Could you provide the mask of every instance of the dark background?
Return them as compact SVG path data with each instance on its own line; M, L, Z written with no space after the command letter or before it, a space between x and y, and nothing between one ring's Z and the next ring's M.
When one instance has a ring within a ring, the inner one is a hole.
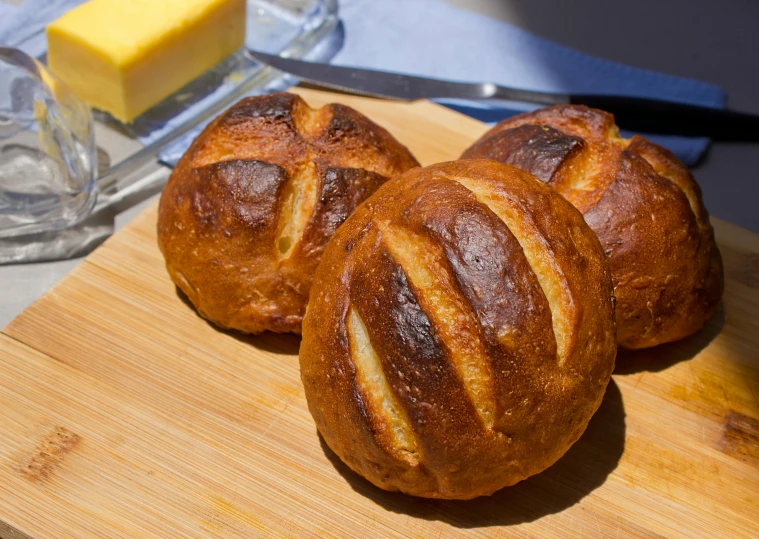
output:
M633 1L585 0L445 0L452 4L504 20L530 31L586 53L635 66L706 81L720 86L728 92L728 107L759 114L759 0L637 0ZM703 191L707 209L714 215L759 233L759 143L714 143L705 159L692 170Z

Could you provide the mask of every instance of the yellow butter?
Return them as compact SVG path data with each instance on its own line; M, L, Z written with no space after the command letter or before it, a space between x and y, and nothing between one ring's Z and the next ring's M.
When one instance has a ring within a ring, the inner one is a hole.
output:
M75 94L93 107L106 111L125 122L132 120L212 67L221 60L243 46L245 34L245 0L93 0L70 11L47 27L49 69L68 85Z

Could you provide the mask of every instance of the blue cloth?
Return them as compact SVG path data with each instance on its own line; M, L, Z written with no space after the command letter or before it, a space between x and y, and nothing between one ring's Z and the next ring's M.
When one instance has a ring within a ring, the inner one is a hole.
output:
M725 91L711 84L637 68L593 57L532 34L512 25L436 0L341 0L340 13L345 26L344 46L332 63L470 82L491 82L501 85L543 91L616 94L664 99L719 108L725 107ZM443 104L486 122L495 122L530 108L522 104L492 101L438 100ZM708 139L665 136L649 137L670 149L687 164L695 164L708 146Z
M333 59L334 63L414 74L461 81L488 82L536 90L587 93L610 93L657 98L715 107L724 107L725 93L714 85L627 66L586 55L503 22L449 5L441 0L340 0L342 48ZM39 20L47 21L65 10L65 6L81 2L81 0L27 0L19 5L0 3L0 42L12 43L9 37L30 33ZM494 122L530 108L523 104L499 101L440 100L440 103L486 122ZM708 139L665 136L650 137L673 151L687 164L694 164L708 147ZM189 141L185 139L172 147L171 155L181 151Z

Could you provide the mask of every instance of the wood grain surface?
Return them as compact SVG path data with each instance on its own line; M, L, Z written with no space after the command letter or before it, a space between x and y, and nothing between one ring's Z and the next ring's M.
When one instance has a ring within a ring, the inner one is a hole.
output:
M689 339L652 350L621 354L604 402L583 437L557 464L541 474L489 497L466 502L432 501L381 491L348 470L320 440L306 407L298 371L299 337L270 334L254 337L219 331L198 317L170 281L155 243L156 204L87 258L75 271L11 323L0 335L0 538L222 537L571 537L753 537L759 532L759 236L718 220L714 222L728 278L723 305L704 330ZM335 100L354 106L389 129L425 164L456 158L487 127L429 102L403 104L299 90L313 107Z

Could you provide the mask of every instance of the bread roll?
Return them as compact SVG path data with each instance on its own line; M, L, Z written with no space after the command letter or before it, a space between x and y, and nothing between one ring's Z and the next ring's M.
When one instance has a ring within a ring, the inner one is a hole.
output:
M700 329L717 308L723 289L723 272L721 259L699 188L688 170L672 153L642 137L622 138L611 114L581 106L553 106L505 120L494 127L464 153L461 158L489 158L516 166L537 176L563 195L583 213L586 221L596 233L609 259L615 288L618 345L630 349L646 348L685 337Z
M548 468L579 438L600 403L612 371L616 352L611 278L601 246L576 209L534 177L515 168L484 160L443 163L410 171L384 185L353 214L331 239L318 268L304 325L300 357L301 374L310 411L324 440L348 466L381 488L432 498L465 499L486 495Z
M329 238L356 206L388 179L418 165L413 156L384 129L349 107L333 103L315 111L296 95L282 93L243 99L211 123L197 138L176 166L162 195L159 208L158 239L170 275L203 317L222 327L256 334L266 330L299 333L314 271Z

